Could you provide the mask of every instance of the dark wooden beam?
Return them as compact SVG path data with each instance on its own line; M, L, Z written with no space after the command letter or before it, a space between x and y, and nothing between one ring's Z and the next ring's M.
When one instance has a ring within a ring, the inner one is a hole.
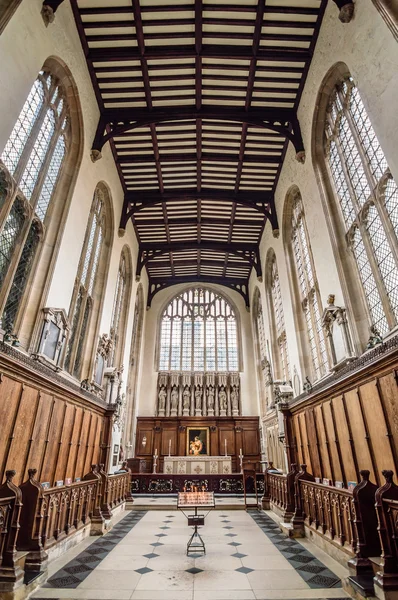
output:
M258 58L262 60L294 62L303 63L311 60L312 55L307 49L301 48L292 48L277 47L273 48L261 48L258 53ZM140 59L140 54L138 48L124 47L111 47L107 48L90 48L89 59L94 62L132 61ZM211 45L207 44L203 44L202 50L201 54L202 58L231 59L250 59L252 55L251 47L242 46L217 44ZM195 45L173 45L167 46L161 45L147 48L145 53L148 60L156 59L185 58L195 58L197 54Z
M239 293L244 298L246 307L249 308L250 304L248 288L249 288L248 281L247 279L220 277L201 275L193 275L191 276L176 276L166 281L161 278L149 278L149 286L147 302L147 307L149 308L155 295L162 290L172 286L184 283L205 283L222 285L231 289Z
M154 243L140 243L137 260L136 277L140 276L143 268L151 261L165 254L194 250L198 251L205 250L220 252L230 253L243 259L250 267L255 269L258 278L262 278L262 270L258 244L229 243L213 241L202 241L198 244L195 240L191 241L187 241L170 243Z
M100 118L93 144L92 153L100 157L101 149L106 142L114 137L141 127L154 124L177 121L204 119L209 121L213 120L230 122L238 122L282 134L292 142L298 155L304 151L300 128L295 111L288 109L252 109L248 110L232 109L225 107L206 107L199 110L193 107L170 107L166 109L162 108L142 109L104 109ZM112 129L110 133L104 135L105 124L111 124ZM121 157L119 161L126 162L125 157Z
M272 221L272 215L270 211L270 207L273 202L273 193L262 191L257 192L253 191L242 192L238 192L210 189L192 190L192 191L177 189L164 191L163 193L150 191L148 192L127 192L125 196L124 206L119 227L121 232L125 230L128 220L136 214L148 208L157 204L190 201L210 200L220 202L234 203L252 208Z

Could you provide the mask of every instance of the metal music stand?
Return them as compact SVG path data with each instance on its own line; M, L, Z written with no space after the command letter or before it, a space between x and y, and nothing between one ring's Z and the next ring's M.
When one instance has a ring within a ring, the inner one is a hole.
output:
M204 526L205 522L205 518L215 506L214 493L212 492L201 491L199 492L179 492L178 497L177 508L187 517L188 525L194 527L194 530L187 544L187 554L201 552L206 555L205 544L198 531L198 526ZM198 508L208 509L206 514L198 514ZM193 508L194 512L194 515L183 512Z

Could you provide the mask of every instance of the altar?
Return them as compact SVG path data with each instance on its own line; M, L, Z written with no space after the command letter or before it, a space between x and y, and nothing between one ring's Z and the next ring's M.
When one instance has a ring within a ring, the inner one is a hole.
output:
M186 474L199 475L232 474L232 456L210 456L200 455L198 456L168 456L164 457L163 474L173 474L184 475Z

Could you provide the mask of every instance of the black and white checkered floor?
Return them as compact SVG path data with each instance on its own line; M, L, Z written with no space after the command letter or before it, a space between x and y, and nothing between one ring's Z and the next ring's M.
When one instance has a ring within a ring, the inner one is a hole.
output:
M237 511L213 511L207 517L201 534L206 544L206 555L192 554L187 558L185 550L191 531L183 514L179 512L156 511L129 511L108 534L100 538L90 538L52 563L48 581L32 596L36 600L45 598L71 600L284 600L327 598L333 599L345 598L340 578L345 575L343 568L309 543L288 539L281 533L276 523L265 513Z

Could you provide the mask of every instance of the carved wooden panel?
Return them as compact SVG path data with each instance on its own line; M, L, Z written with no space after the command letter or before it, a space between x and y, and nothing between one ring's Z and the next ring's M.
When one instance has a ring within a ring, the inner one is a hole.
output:
M307 403L301 408L297 404L292 410L292 427L297 461L308 464L308 470L316 477L331 479L333 482L341 481L346 485L348 481L360 481L359 470L370 469L370 479L380 485L384 482L380 472L386 468L397 472L398 434L398 390L396 372L397 360L390 357L385 358L388 363L388 368L380 366L378 372L374 366L372 376L364 371L362 380L354 373L352 377L355 383L337 384L328 391L313 395L311 404Z
M90 465L99 461L100 457L101 434L105 417L105 410L92 406L82 398L71 394L70 401L63 389L58 395L53 389L46 389L45 380L40 384L36 381L31 384L26 381L26 374L23 382L18 380L18 372L13 377L3 373L0 380L0 421L1 425L0 446L0 481L4 481L4 474L7 469L14 469L17 473L15 481L18 485L27 478L27 468L34 468L38 470L37 479L42 482L46 481L53 485L56 481L80 478L90 470Z
M245 456L256 462L260 460L259 423L259 417L216 417L212 418L202 417L166 417L162 418L150 417L138 417L135 454L137 458L151 458L157 448L159 456L158 470L161 470L163 463L162 458L169 454L169 440L171 440L171 456L184 456L186 452L186 443L187 427L209 427L210 453L214 455L223 455L225 451L225 440L227 440L227 453L232 456L232 463L234 471L238 468L239 462L238 455L241 447ZM145 436L146 442L145 447L141 444Z

